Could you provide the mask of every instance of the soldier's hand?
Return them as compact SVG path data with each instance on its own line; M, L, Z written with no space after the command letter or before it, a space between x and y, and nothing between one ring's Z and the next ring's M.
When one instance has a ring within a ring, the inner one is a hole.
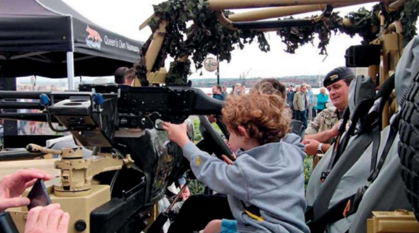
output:
M329 133L331 137L335 137L339 135L339 127L340 129L341 122L339 122L335 124L329 131Z
M311 139L305 139L302 141L302 145L303 144L306 146L305 151L307 155L315 155L317 154L317 150L319 143L317 140Z

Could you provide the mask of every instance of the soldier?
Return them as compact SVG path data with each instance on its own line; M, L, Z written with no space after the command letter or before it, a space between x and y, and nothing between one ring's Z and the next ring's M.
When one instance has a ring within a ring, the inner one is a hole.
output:
M352 70L346 67L338 67L327 74L323 82L324 86L329 90L330 98L335 108L327 108L320 112L315 119L311 121L306 131L306 135L304 138L303 143L306 147L306 153L310 155L323 154L329 149L331 139L337 135L338 126L335 124L339 122L343 114L344 109L348 106L348 100L349 86L351 82L355 77L355 75Z

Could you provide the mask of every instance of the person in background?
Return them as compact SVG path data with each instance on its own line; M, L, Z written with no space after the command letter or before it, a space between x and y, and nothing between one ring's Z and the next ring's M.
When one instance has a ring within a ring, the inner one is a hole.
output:
M308 115L308 120L310 121L314 118L313 115L313 107L315 103L314 100L314 95L311 89L311 86L310 85L306 85L307 89L307 93L309 100L308 109L307 107L308 112L307 117Z
M21 196L24 191L35 183L37 179L49 180L53 177L40 170L32 169L23 169L11 175L5 176L0 182L0 218L5 217L8 213L4 210L14 207L20 207L29 205L30 201L27 197L23 197ZM69 214L61 210L59 204L51 204L45 207L38 206L29 211L25 227L25 233L65 233L68 231L69 219L70 219Z
M245 95L246 93L246 86L244 85L242 85L239 91L241 93L238 95Z
M285 85L276 79L272 78L266 78L268 79L263 79L256 83L249 91L249 93L250 93L256 90L268 94L274 94L278 95L284 99L282 100L286 100L287 96L287 91ZM292 119L293 112L287 102L285 102L286 104L284 113L286 113L288 118Z
M299 115L298 117L296 110L295 109L294 103L295 93L301 92L300 91L300 87L301 86L297 85L296 84L294 93L293 98L294 96L293 101L292 107L293 105L292 111L293 109L293 119L298 120L300 119L298 119Z
M237 84L233 85L231 93L231 95L240 95L241 88L241 84L239 83L235 83Z
M295 113L293 105L293 103L295 92L293 89L293 85L291 84L290 84L288 89L287 91L287 95L286 97L288 105L292 112L292 119L295 119Z
M222 94L224 98L224 101L226 99L228 95L227 91L227 87L226 86L222 86Z
M314 102L312 111L313 113L312 112L313 116L312 115L313 119L317 116L317 109L316 111L317 107L317 95L314 95Z
M302 122L303 122L304 127L307 128L307 111L309 101L308 98L306 91L306 86L307 85L303 84L299 87L299 91L295 94L293 103L294 107L294 109L296 112L296 119Z
M318 114L323 111L326 107L326 104L329 100L329 98L327 94L326 93L326 89L325 87L321 87L320 89L320 93L317 96L317 104L316 109Z
M288 88L286 96L287 102L290 108L291 107L292 109L293 105L293 101L295 93L294 89L293 91L293 86L291 83Z
M123 84L127 85L132 86L136 77L136 72L134 67L133 67L129 69L128 69L125 74L125 83Z
M120 67L115 71L114 76L114 80L115 84L125 84L125 77L126 73L129 69L126 67Z
M222 95L222 89L220 85L214 85L212 88L213 98L216 99L223 101L224 99L224 95Z

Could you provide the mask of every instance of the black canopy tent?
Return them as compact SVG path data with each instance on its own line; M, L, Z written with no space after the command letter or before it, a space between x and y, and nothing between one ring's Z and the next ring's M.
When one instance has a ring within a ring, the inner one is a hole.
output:
M101 76L112 75L117 68L121 66L129 67L137 61L142 43L134 40L129 39L109 31L91 22L61 0L0 0L0 77L16 77L36 75L52 78L69 77L69 86L71 90L74 76Z

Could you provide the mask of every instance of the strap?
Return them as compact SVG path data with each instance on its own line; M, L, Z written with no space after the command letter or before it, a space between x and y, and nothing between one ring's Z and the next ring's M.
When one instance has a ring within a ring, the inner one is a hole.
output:
M371 172L369 177L368 180L370 183L374 182L375 180L378 176L382 168L395 139L397 135L400 118L400 114L397 114L395 117L393 122L391 122L389 135L386 142L385 146L381 154L379 162L377 166L375 166L377 161L377 158L371 160Z
M363 196L366 191L368 187L366 186L360 188L356 193L348 197L343 199L330 208L321 217L314 221L311 221L312 215L310 220L306 222L312 232L324 232L327 225L334 222L338 221L351 215L357 212L359 205L362 200ZM307 218L307 213L306 216Z
M242 200L241 203L244 209L244 212L250 217L255 220L260 222L263 221L264 221L264 219L260 212L260 208L257 208L259 207L253 205L247 206L245 204Z
M338 152L339 151L339 147L341 140L342 136L344 133L346 129L346 125L349 119L350 113L349 107L347 107L344 112L343 116L343 120L342 123L339 128L339 133L333 145L333 149L332 153L331 158L327 167L326 171L323 171L320 178L322 183L324 183L327 177L331 171L335 163L336 163L340 156Z
M347 205L348 201L349 201L355 197L355 194L342 200L336 204L332 207L319 218L317 220L313 221L312 220L312 215L310 219L307 218L307 213L306 216L306 223L312 232L324 232L325 229L328 224L339 220L344 218L344 217L343 213Z
M348 106L344 112L343 121L339 128L339 132L338 139L335 143L332 154L331 158L327 167L327 170L322 172L322 174L320 178L323 183L327 177L340 158L349 143L350 138L355 134L355 130L360 119L363 116L366 109L370 109L372 104L373 104L375 100L367 99L360 102L355 109L354 113L352 113L351 121L352 121L350 126L346 133L343 137L342 136L345 131L348 120L351 113ZM341 136L343 139L340 140Z
M372 138L373 136L372 152L371 159L370 172L372 172L375 168L377 162L377 158L380 145L381 137L381 120L374 121L372 133L373 132Z
M366 110L370 109L374 102L374 100L370 99L365 99L360 102L355 109L355 110L352 114L351 120L351 124L342 140L342 141L339 146L337 155L338 155L335 159L333 166L337 163L340 157L346 149L346 148L349 143L350 138L354 135L355 135L355 131L359 122L366 121L362 118L366 115ZM365 129L370 129L369 127Z

